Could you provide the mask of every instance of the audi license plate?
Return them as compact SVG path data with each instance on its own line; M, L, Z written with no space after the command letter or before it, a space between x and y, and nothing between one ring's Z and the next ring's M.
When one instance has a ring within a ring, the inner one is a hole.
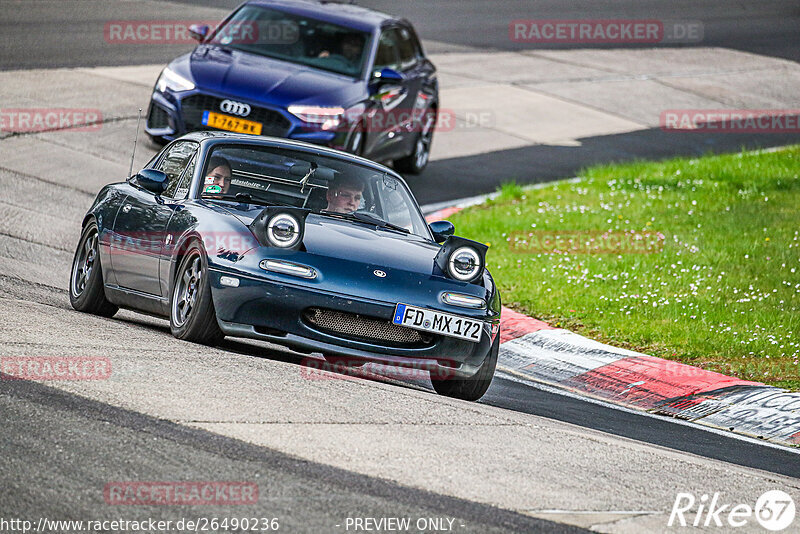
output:
M403 304L397 304L392 323L410 328L468 340L474 342L480 342L483 322L462 317L407 305Z
M260 135L262 130L262 124L260 123L209 111L204 111L202 119L202 124L208 126L219 129L240 133Z

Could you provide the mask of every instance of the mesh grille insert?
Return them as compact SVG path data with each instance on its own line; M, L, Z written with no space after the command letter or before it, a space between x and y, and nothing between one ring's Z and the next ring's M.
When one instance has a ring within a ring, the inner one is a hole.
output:
M219 107L223 99L203 94L197 94L187 97L181 101L182 116L188 131L197 130L212 130L213 128L202 124L203 111L210 111L223 114ZM263 125L261 135L283 137L287 134L291 124L288 119L278 112L267 108L252 106L250 114L244 119L261 123Z
M165 128L169 126L168 114L164 109L157 105L153 104L150 109L147 121L148 126L153 129L158 129Z
M342 337L354 340L378 341L394 345L430 345L435 337L429 334L396 325L387 320L345 312L313 308L309 308L304 314L305 320L320 330L336 334Z

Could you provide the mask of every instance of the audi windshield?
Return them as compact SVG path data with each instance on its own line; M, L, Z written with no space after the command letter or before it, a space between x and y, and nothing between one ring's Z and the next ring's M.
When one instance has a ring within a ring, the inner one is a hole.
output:
M340 25L256 5L246 5L241 8L223 25L212 36L208 43L280 60L308 66L356 78L361 75L368 55L370 34Z

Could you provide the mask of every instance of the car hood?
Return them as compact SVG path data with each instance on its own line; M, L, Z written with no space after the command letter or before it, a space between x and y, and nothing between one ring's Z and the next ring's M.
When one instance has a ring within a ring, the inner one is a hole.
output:
M380 268L398 269L428 275L432 274L434 266L434 259L441 246L416 236L405 235L392 230L380 229L370 225L313 214L307 216L303 244L308 253L325 257L364 263ZM222 208L246 226L250 224L262 209L246 209Z
M171 69L194 82L200 90L250 101L262 102L284 108L297 103L322 106L348 106L363 98L363 84L358 80L317 69L213 45L200 45L192 53L179 57L170 64Z
M308 216L303 243L306 249L310 253L328 257L364 263L379 267L404 270L428 275L433 272L434 259L441 247L416 236L409 236L391 230L379 229L373 226L347 221L338 220L312 214Z

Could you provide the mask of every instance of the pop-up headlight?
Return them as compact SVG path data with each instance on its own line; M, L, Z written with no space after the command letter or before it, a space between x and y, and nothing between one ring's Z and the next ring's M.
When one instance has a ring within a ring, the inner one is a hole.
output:
M485 266L485 257L488 247L484 244L451 235L443 244L435 259L436 265L449 277L458 281L472 283L479 279L483 273Z
M301 249L305 225L305 219L310 209L280 206L270 206L263 210L250 226L255 236L262 245L288 250L297 250Z

